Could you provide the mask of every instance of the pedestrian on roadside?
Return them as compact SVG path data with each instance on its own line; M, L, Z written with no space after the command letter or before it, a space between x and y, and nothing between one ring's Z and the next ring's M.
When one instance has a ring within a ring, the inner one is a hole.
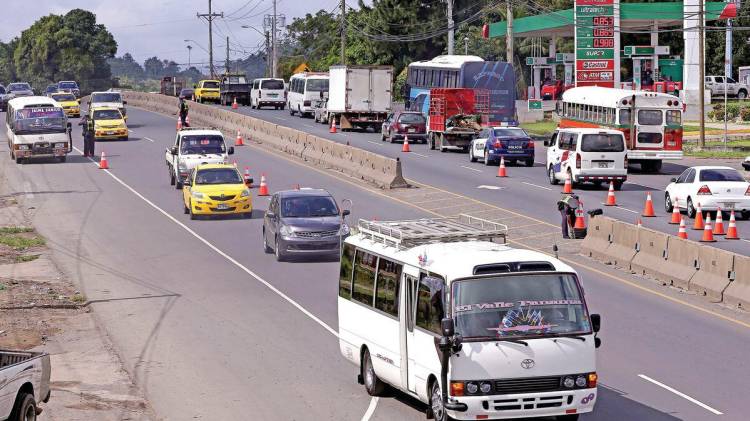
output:
M92 119L90 119L88 115L83 115L78 124L78 125L82 126L82 131L84 143L84 157L93 157L95 154L94 124Z
M188 104L185 100L184 96L180 96L179 101L179 114L181 121L181 125L184 127L190 127L187 123L187 118L189 110Z
M564 194L562 198L557 203L558 210L560 211L561 217L561 229L563 238L568 239L570 238L568 229L569 225L574 227L575 216L575 212L579 205L579 197L574 194Z

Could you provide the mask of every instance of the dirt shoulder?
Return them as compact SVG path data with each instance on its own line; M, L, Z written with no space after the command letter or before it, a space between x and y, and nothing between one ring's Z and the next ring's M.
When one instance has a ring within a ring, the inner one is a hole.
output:
M48 351L51 356L51 397L48 403L42 404L43 412L39 419L64 421L89 420L105 421L126 420L148 421L156 419L143 395L134 385L123 368L106 334L98 325L86 303L86 299L57 267L44 240L30 225L23 208L4 180L0 180L4 191L0 197L0 315L0 349L31 349Z

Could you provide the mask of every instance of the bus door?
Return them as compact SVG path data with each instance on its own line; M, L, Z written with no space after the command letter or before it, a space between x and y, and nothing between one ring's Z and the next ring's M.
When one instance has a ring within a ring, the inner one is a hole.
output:
M654 108L635 108L636 112L636 143L635 145L637 149L663 149L664 145L664 113L662 109Z
M400 295L404 297L401 301L402 308L400 320L400 335L401 375L402 385L410 392L416 393L415 360L415 355L410 353L410 348L414 346L415 323L417 296L417 290L419 282L419 269L411 266L405 265L403 271L403 277L401 291L406 292Z

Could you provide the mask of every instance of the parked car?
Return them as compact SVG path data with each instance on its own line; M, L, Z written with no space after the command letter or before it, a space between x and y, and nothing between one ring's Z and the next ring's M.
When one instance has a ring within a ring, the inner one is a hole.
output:
M394 113L390 113L382 124L381 133L381 138L384 142L387 140L391 142L404 139L404 137L408 137L410 142L416 142L427 143L427 138L426 127L427 123L426 119L420 112L408 111L399 111Z
M54 93L58 92L58 85L56 84L48 84L45 90L45 95L48 96L49 96Z
M747 97L750 90L746 84L737 82L731 78L727 78L725 84L724 76L705 76L705 88L711 91L711 96L724 96L726 84L727 95L731 97L736 97L740 99L748 98Z
M17 421L36 420L38 415L43 409L37 406L41 402L48 402L50 395L50 382L51 366L49 353L39 352L0 350L0 420Z
M569 177L572 183L590 182L599 185L605 182L612 182L616 190L620 189L627 178L627 150L624 136L621 131L592 128L557 129L550 139L543 143L548 147L546 165L550 184L557 184Z
M349 214L349 210L340 211L333 196L324 189L305 189L281 191L274 194L271 199L268 209L265 213L262 232L264 248L267 253L274 253L278 261L283 261L294 255L324 254L338 256L341 242L349 235L350 231L343 218Z
M498 126L498 127L483 128L478 137L473 140L469 153L470 161L475 162L481 157L485 165L489 165L500 162L501 157L510 164L515 164L520 161L524 162L526 166L533 167L535 155L535 147L533 139L522 129L517 127Z
M12 83L8 85L7 90L10 93L14 95L14 97L29 96L33 96L34 94L33 90L29 84L25 82L15 82L17 83Z
M741 213L743 219L750 219L750 185L738 170L730 167L716 166L697 166L688 168L678 177L672 179L665 189L665 211L672 212L675 205L681 210L685 210L691 219L697 215L697 206L700 205L702 211L716 211L720 208L724 211L734 210Z

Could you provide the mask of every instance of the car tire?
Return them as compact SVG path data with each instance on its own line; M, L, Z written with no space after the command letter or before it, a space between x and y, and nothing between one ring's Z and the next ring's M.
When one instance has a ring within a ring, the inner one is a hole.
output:
M614 182L613 183L613 187L615 191L619 191L621 190L624 183L625 182L620 181L616 181Z
M183 183L181 181L177 180L176 179L174 186L175 184L175 189L180 190L183 188Z
M66 161L66 156L60 156L62 157L58 157L58 162L61 163L65 163Z
M183 203L184 211L183 209L184 214L189 214L190 212L190 208L186 205L184 204L184 200Z
M292 107L290 105L289 110L289 112L290 116L294 116L294 112Z
M665 209L666 213L672 213L674 209L674 204L672 203L670 194L668 192L666 193L665 194Z
M36 407L36 403L32 394L26 393L20 393L17 397L10 415L9 421L35 421L37 418Z
M559 182L556 178L555 174L554 167L550 165L548 169L548 181L549 181L551 185L557 185L560 183Z
M173 171L170 170L170 185L175 185L176 179Z
M743 99L747 98L747 91L743 89L742 89L738 91L737 98L739 99Z
M528 159L525 161L525 165L528 167L533 167L534 165L534 159L532 158L533 159Z
M688 217L692 219L696 217L697 211L693 204L692 199L688 196L687 203L687 213Z
M285 105L281 105L279 108L280 110L284 110L285 109Z
M489 157L489 153L487 149L484 150L483 158L483 162L485 166L490 166L491 164Z
M434 380L430 388L429 401L429 406L428 411L432 413L432 418L436 421L450 421L451 419L447 414L445 410L440 389L439 380Z
M564 415L558 416L557 415L556 420L561 421L576 421L580 418L579 417L580 414L571 414L567 415Z
M278 237L275 237L274 247L274 251L275 257L278 262L282 262L286 260L286 256L284 252L280 249L278 239Z
M361 364L361 373L366 391L371 396L378 396L382 395L386 387L385 383L380 380L375 372L370 355L369 350L366 348L363 353Z
M263 245L264 251L266 254L270 254L274 252L274 251L269 245L267 239L265 228L262 231L263 241Z
M190 201L188 206L189 206L188 212L191 220L195 220L197 219L197 215L193 213L192 206L192 202Z
M478 159L474 156L474 148L475 147L471 146L469 152L469 156L470 162L477 162Z
M740 216L743 220L747 220L750 219L750 211L742 211Z

